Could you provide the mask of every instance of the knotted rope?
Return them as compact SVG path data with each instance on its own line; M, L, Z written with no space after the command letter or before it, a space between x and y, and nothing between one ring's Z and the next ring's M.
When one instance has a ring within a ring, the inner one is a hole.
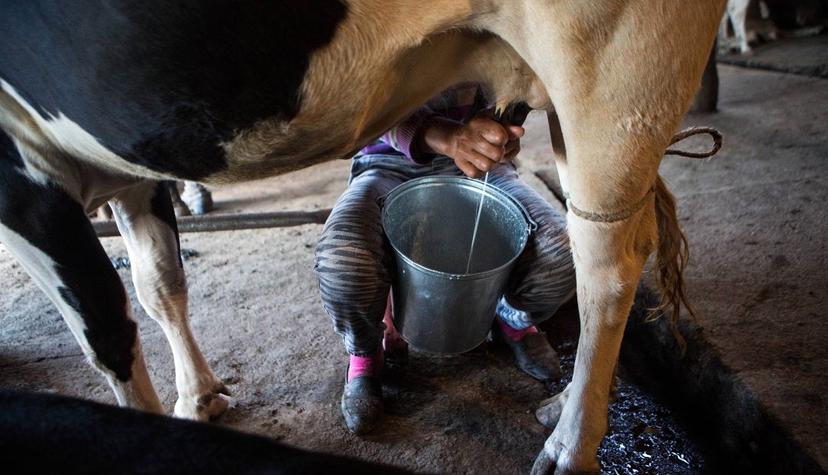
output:
M709 150L705 152L690 152L677 149L669 148L665 151L665 155L673 155L691 158L700 159L712 157L720 150L722 143L722 135L717 129L710 127L690 127L676 134L671 138L670 145L673 145L692 136L702 134L709 134L713 140L713 147ZM565 195L567 208L574 214L583 219L595 222L609 223L621 221L630 217L643 208L649 198L655 191L655 187L651 187L645 195L640 200L630 207L617 211L605 213L598 213L581 210L574 205L568 195Z
M703 159L711 157L717 153L721 148L723 136L717 129L710 127L696 126L698 127L690 127L674 135L671 139L670 145L673 145L692 136L702 134L709 134L713 140L713 146L709 151L700 153L696 152L690 152L669 148L665 151L665 155L673 155L691 158Z

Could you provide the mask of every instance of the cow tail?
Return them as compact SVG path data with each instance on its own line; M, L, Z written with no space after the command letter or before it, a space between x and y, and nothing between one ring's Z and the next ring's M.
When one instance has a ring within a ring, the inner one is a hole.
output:
M689 250L686 238L679 225L677 217L675 199L659 175L655 187L655 207L658 232L658 243L655 264L657 286L661 297L658 306L652 310L647 320L652 321L664 315L668 315L670 328L682 351L686 349L686 342L677 329L681 306L685 307L691 316L695 319L695 312L688 299L686 292L683 274L689 260Z

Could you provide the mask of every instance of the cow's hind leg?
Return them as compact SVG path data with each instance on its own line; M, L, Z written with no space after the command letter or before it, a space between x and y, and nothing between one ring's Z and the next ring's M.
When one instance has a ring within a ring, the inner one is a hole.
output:
M63 188L52 182L44 175L30 172L16 144L0 130L0 239L57 307L91 364L105 375L121 405L158 413L163 412L146 370L137 331L137 326L131 317L129 301L118 275L100 244L81 204Z
M722 0L685 3L661 2L656 10L644 0L624 2L534 2L522 12L504 8L504 14L525 15L517 21L493 23L492 28L517 49L544 83L560 120L560 131L551 135L565 142L565 152L555 156L570 196L567 218L576 273L581 327L573 378L565 395L557 399L562 405L559 420L536 462L533 472L567 474L598 471L597 449L607 428L607 410L613 375L627 318L644 263L658 243L659 270L672 274L671 291L680 285L680 256L674 208L656 174L660 160L698 85L723 7ZM521 25L521 29L509 29L511 25Z
M158 182L146 182L120 193L110 201L114 211L117 224L126 244L132 265L132 274L138 298L148 314L159 323L167 338L172 350L175 368L178 399L175 405L175 414L180 417L201 420L208 420L222 414L228 406L227 390L210 369L193 336L188 323L188 296L186 280L179 252L178 232L172 203L166 184Z

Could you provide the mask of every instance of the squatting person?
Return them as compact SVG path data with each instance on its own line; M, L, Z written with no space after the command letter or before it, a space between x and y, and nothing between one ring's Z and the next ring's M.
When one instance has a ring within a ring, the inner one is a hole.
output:
M557 356L545 336L534 326L552 315L575 291L575 276L564 219L539 195L519 178L512 160L519 151L524 129L518 126L504 126L490 117L478 84L463 84L445 91L403 122L385 133L379 140L363 149L353 158L349 186L338 200L325 226L316 249L315 271L319 281L322 303L349 355L349 367L341 401L341 408L347 427L357 435L370 431L382 415L381 370L383 359L384 315L386 311L394 264L393 253L383 233L380 208L377 199L406 181L423 176L446 175L478 177L489 170L489 184L509 194L522 204L538 225L510 274L507 291L498 302L493 330L513 350L518 367L539 381L560 377L560 368Z

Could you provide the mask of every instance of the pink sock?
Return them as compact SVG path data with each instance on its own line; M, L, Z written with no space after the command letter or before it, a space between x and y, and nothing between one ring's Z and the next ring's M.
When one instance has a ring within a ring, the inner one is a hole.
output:
M504 334L508 336L511 340L516 341L522 340L525 336L529 334L538 333L538 329L534 326L531 326L527 328L522 330L518 330L511 327L502 320L500 318L496 318L497 322Z
M372 356L361 356L349 355L348 383L356 377L367 376L379 376L382 368L383 359L382 352L382 347Z

